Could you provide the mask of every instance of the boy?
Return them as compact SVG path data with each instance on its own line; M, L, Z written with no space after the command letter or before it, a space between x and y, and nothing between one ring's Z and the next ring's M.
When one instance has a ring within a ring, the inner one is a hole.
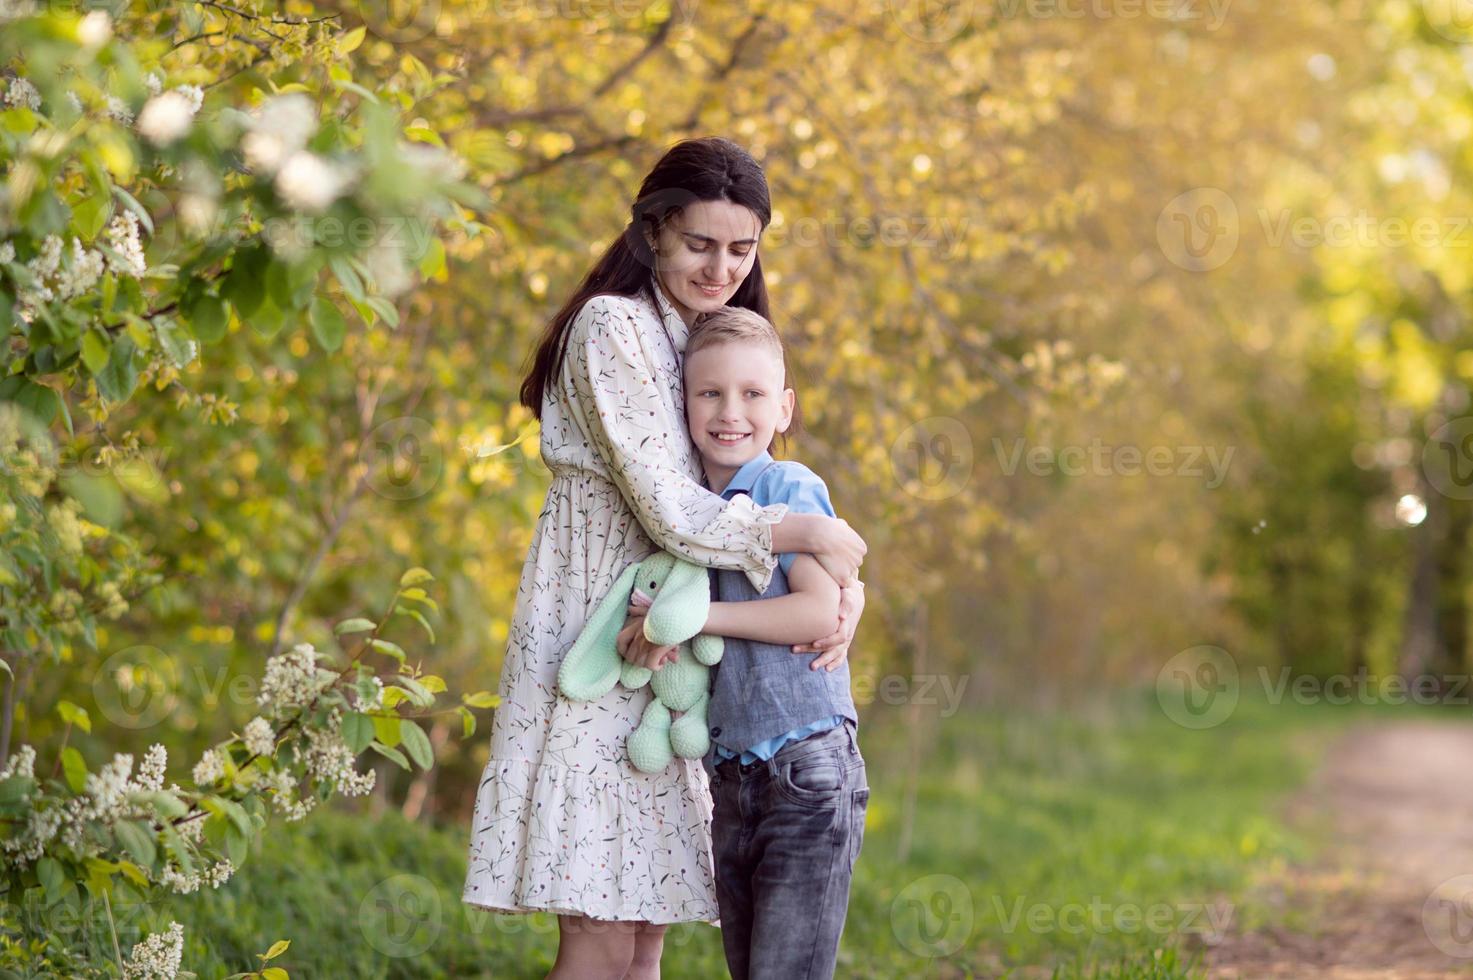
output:
M732 977L789 979L832 976L847 907L853 866L862 844L868 788L846 662L827 669L810 669L814 657L794 654L789 644L810 642L836 630L840 588L811 554L784 553L765 593L757 594L743 572L710 568L714 600L704 632L725 636L724 656L715 669L708 719L712 748L704 761L713 794L713 854L724 949ZM703 461L709 488L727 498L747 492L759 506L786 502L793 511L835 515L824 482L801 462L773 460L769 452L774 435L790 427L796 393L786 385L782 344L773 325L751 310L729 307L702 316L693 327L683 356L688 428Z

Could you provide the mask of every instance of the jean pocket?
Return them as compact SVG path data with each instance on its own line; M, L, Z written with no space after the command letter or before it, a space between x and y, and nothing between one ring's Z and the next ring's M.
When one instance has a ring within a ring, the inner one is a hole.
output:
M844 771L830 755L821 755L801 758L785 763L778 768L776 784L779 790L785 797L798 804L811 807L835 807L841 798L845 783Z

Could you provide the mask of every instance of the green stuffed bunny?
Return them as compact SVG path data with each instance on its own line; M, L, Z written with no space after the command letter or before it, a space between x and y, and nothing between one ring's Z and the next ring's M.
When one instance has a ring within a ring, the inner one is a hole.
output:
M721 636L699 633L709 614L710 596L707 569L660 550L626 569L594 611L560 666L557 685L564 696L577 701L591 701L603 696L619 681L632 691L650 683L654 696L626 744L632 764L643 773L662 771L677 756L699 760L710 748L706 712L710 697L710 667L720 661L724 645ZM644 635L654 645L676 645L679 658L655 671L629 664L619 656L616 639L626 619L626 606L631 603L649 606L644 622ZM672 711L684 712L673 720Z

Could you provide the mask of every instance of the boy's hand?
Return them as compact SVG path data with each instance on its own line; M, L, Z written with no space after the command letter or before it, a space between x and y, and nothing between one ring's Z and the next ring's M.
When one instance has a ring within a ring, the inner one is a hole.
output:
M630 663L656 671L666 663L678 659L676 645L655 646L644 635L644 619L649 607L631 604L627 607L628 619L618 635L616 645L620 656Z
M855 584L841 588L839 611L839 628L836 632L813 643L794 645L792 649L794 654L819 652L810 665L811 670L823 668L831 672L847 660L848 649L856 630L865 602L863 582L856 579Z

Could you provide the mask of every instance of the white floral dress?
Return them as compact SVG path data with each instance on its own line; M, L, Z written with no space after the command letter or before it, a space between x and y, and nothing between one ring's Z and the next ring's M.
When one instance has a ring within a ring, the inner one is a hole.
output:
M709 826L712 803L701 761L677 759L661 773L643 774L628 764L625 743L651 697L648 687L632 692L618 685L599 701L579 703L558 696L556 670L593 610L625 567L663 548L706 566L742 569L757 590L766 590L778 558L771 551L772 526L787 513L786 504L759 507L743 494L729 502L702 486L703 471L684 419L681 365L688 328L657 285L654 296L593 296L569 324L564 368L544 397L540 453L554 475L523 567L493 721L490 752L475 799L463 902L510 913L543 910L607 920L717 921Z

